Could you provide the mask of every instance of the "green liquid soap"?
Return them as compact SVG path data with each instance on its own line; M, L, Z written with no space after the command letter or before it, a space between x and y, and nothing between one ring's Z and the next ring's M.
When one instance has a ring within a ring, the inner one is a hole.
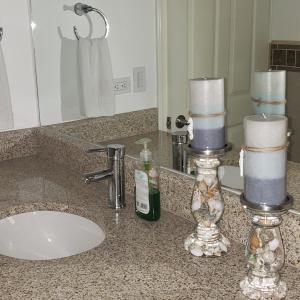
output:
M149 213L147 214L141 213L140 211L136 210L137 217L138 216L149 221L157 221L160 217L160 191L154 188L151 188L149 191Z
M141 144L145 147L140 153L140 162L138 167L135 171L135 205L136 215L146 220L151 221L157 221L160 217L160 203L159 180L159 171L152 159L152 154L146 145L152 140L144 138L134 142L137 144Z
M144 166L144 169L146 172L148 174L151 168L151 162L147 161L145 161L143 162Z

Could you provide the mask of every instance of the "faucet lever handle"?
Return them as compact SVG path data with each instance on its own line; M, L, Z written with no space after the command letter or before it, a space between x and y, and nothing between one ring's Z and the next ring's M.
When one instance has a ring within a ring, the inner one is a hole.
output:
M124 158L125 152L125 146L120 144L110 144L105 147L91 148L86 151L89 153L99 153L103 152L107 153L108 157L113 158L111 157L115 157L117 159Z
M110 157L114 157L116 159L120 159L124 158L125 152L125 146L121 144L111 144L107 145L108 152L108 156Z
M87 153L93 153L106 152L108 151L108 147L101 147L97 148L91 148L87 150Z

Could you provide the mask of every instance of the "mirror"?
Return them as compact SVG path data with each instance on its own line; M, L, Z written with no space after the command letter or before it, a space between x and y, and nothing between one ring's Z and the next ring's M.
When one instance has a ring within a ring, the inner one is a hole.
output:
M226 77L227 139L237 148L242 144L243 134L242 118L253 113L250 91L251 72L258 69L263 70L270 68L287 70L287 95L288 101L287 112L293 133L290 150L290 159L300 161L299 147L300 135L296 129L298 120L294 113L298 111L296 100L300 88L298 70L300 63L299 47L300 35L297 13L300 7L300 3L295 0L247 0L243 1L233 0L159 0L155 1L143 0L118 0L112 1L94 0L87 3L104 11L111 26L110 34L108 40L111 54L113 77L133 80L133 71L136 66L146 67L146 91L137 93L134 89L134 82L130 83L131 93L116 95L116 113L138 110L156 106L156 93L158 89L161 130L166 130L165 121L168 115L172 120L172 131L176 130L174 123L175 117L188 111L188 98L189 92L188 79L205 76ZM62 38L67 39L72 45L77 43L73 30L75 23L81 35L94 38L102 35L106 28L96 13L78 17L72 10L74 2L68 0L61 1L32 0L32 21L35 50L41 120L43 125L57 123L86 116L70 116L65 120L62 111L61 97L67 85L61 78L69 79L75 73L73 64L65 60L77 55L74 51L62 61ZM63 77L62 62L71 67ZM73 101L79 95L71 88ZM158 26L158 35L155 41L156 18ZM158 63L156 71L156 47ZM167 140L171 141L170 134ZM158 84L156 89L156 76Z
M297 153L297 124L298 120L295 114L298 110L297 99L300 86L298 72L300 67L299 42L300 38L298 21L299 1L293 0L158 0L90 0L88 4L103 11L111 25L111 29L108 41L111 59L113 78L126 87L115 98L115 114L159 106L161 129L166 129L165 122L168 115L174 121L177 116L188 111L188 79L200 77L226 77L227 140L233 142L237 148L242 142L243 130L242 121L244 116L252 113L250 89L251 73L258 69L285 69L289 72L287 78L288 114L293 132L290 158L299 161ZM73 28L75 23L81 36L92 38L101 37L105 31L104 23L94 14L79 16L75 15L72 9L75 3L69 0L61 1L31 0L32 8L32 24L35 52L41 123L44 125L88 117L89 115L80 114L80 91L75 90L79 84L77 69L78 42L74 35ZM160 163L170 168L171 134L161 133L155 146L161 159ZM64 116L61 101L66 92L72 100L76 99L77 105L70 106L77 109L76 114ZM137 86L136 78L142 78L144 84L141 89ZM134 76L138 70L144 70L142 77ZM70 45L71 51L64 52ZM158 106L155 100L158 93Z
M58 123L90 117L109 115L156 107L156 70L155 39L155 1L143 0L88 0L83 2L103 13L110 26L107 44L101 38L105 33L106 28L103 18L93 10L80 16L75 14L74 7L76 1L66 0L49 1L45 0L31 0L32 27L35 55L40 113L41 124L45 125ZM79 44L74 34L73 28L76 24L79 37L84 37ZM119 87L113 97L113 79L117 80ZM140 78L144 79L141 87L141 81L137 82Z
M185 114L189 111L189 79L203 77L224 77L226 81L225 100L227 112L227 141L232 142L237 150L243 142L243 118L254 113L251 92L251 76L254 70L287 70L287 83L286 87L287 101L287 115L289 119L289 126L293 131L290 141L289 154L289 160L300 162L300 131L298 134L297 125L298 97L300 90L300 60L299 43L300 37L298 12L300 8L300 2L293 0L284 1L278 0L265 0L261 1L253 0L240 1L236 0L212 1L179 0L169 1L161 6L162 15L163 32L162 36L167 35L167 43L158 45L163 53L161 60L167 57L165 69L157 71L168 76L159 75L168 87L166 100L167 104L165 116L172 117L172 131L176 130L174 121L178 115Z

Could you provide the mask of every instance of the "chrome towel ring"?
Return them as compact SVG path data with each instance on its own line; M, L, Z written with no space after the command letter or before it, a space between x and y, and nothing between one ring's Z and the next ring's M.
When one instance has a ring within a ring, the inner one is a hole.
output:
M93 11L97 13L101 16L104 21L106 30L104 35L101 37L106 39L109 34L110 26L106 17L103 13L103 12L91 6L82 3L78 3L74 5L74 12L79 16L81 16L90 12ZM80 39L76 26L73 26L73 31L78 41Z

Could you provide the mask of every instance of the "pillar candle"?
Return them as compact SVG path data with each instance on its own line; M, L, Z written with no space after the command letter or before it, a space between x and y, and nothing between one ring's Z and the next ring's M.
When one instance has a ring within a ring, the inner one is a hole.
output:
M200 78L191 80L190 81L190 92L191 96L190 101L190 110L193 120L193 139L191 145L193 149L200 150L211 149L211 150L223 148L225 144L225 119L223 114L224 112L224 78ZM221 114L217 116L209 116L205 117L205 115L211 115L214 114Z
M272 149L286 145L287 141L287 119L285 116L273 115L263 116L265 115L247 116L244 120L245 146L254 148L265 149L265 152L253 151L245 151L244 158L244 190L246 199L254 204L278 205L284 202L286 198L286 149L275 151Z
M277 101L286 101L286 70L278 71L271 70L269 71L257 71L253 73L251 83L251 96L253 100L261 100L266 102ZM266 114L285 115L285 103L279 104L271 104L263 103L259 104L253 101L254 108L256 114L260 114L264 113Z

